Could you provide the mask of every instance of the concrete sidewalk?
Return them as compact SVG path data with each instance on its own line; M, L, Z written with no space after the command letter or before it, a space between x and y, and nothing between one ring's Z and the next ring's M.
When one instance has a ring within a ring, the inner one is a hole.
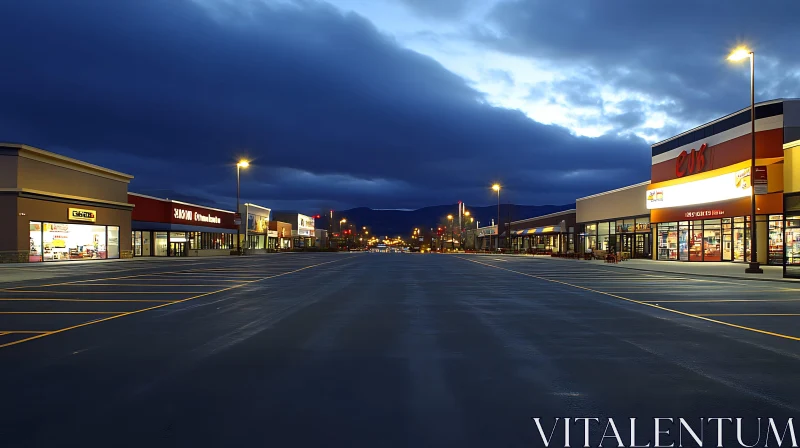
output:
M586 263L613 268L678 274L705 277L705 276L752 280L771 281L800 282L800 279L783 278L783 270L781 266L761 266L764 274L745 274L747 263L727 262L694 262L660 261L641 259L632 259L617 263L608 263L598 260L589 261L579 260L570 260L575 262Z
M739 279L766 281L778 281L794 283L799 283L800 279L783 278L782 266L770 266L762 265L763 274L745 274L747 264L738 262L695 262L657 261L645 259L633 259L617 263L609 263L599 260L582 260L568 259L548 256L513 254L467 254L494 257L518 257L533 258L539 260L551 260L555 262L564 262L588 264L612 268L655 272L660 273L670 273L684 275L706 277L706 276Z

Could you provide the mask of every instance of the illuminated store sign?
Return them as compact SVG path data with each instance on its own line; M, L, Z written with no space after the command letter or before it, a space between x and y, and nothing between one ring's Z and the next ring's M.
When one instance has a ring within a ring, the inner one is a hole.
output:
M210 214L204 214L192 211L192 210L177 208L173 208L173 214L174 218L178 220L201 222L205 223L216 224L220 224L222 220L218 217Z
M298 230L303 230L313 232L315 228L315 222L314 218L306 215L298 214ZM302 234L310 234L305 232Z
M96 211L92 210L73 208L69 208L69 220L79 221L96 222Z
M680 178L685 175L689 175L699 173L703 171L705 167L705 152L707 148L707 144L704 143L699 150L693 149L688 154L685 150L681 152L676 160L676 177Z
M750 168L696 181L646 190L647 209L658 209L716 202L747 197L751 195L750 176Z

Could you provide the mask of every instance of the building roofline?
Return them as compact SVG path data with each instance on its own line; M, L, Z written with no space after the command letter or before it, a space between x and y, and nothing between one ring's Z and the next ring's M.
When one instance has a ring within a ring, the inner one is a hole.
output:
M245 203L244 206L251 207L263 210L268 210L266 211L272 212L272 209L267 207L260 206L252 203Z
M31 146L25 144L0 142L0 148L17 149L22 156L29 155L39 156L30 158L46 162L55 162L55 164L64 168L72 169L76 168L88 174L98 175L120 181L129 182L134 178L134 176L106 168L86 162Z
M648 179L647 181L611 190L595 194L580 198L576 199L576 203L578 201L585 200L602 196L622 191L648 185L652 182Z
M166 202L185 205L212 210L225 213L229 213L234 214L235 212L228 210L219 209L211 207L181 201L164 198L160 198L132 192L128 192L129 196L130 195Z
M530 221L553 217L570 214L572 213L576 213L576 209L571 209L558 212L548 214L534 217L522 219L522 220L513 221L509 224L515 224Z
M658 142L651 145L651 149L670 141L678 138L726 119L748 110L751 108L749 106L729 114L693 128L681 133ZM755 107L772 104L793 101L797 101L797 98L780 98L771 100L755 103Z

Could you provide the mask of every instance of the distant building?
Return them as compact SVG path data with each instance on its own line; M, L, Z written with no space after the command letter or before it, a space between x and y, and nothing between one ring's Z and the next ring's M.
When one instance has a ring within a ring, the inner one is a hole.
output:
M289 223L292 227L292 245L294 248L313 247L316 239L315 228L315 217L294 212L274 212L273 215L275 220Z

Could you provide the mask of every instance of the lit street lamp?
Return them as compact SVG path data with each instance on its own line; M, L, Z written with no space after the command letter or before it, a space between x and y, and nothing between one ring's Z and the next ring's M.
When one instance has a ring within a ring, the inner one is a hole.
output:
M240 172L241 168L249 168L249 161L242 159L236 164L237 170L237 195L236 214L239 214L240 218L240 222L237 226L237 255L241 255L240 236L241 223L240 204Z
M500 185L496 183L496 184L492 185L492 190L496 191L497 193L498 204L497 207L497 240L496 249L499 249L500 237L500 231L499 233L500 227L499 228L500 222L500 193L501 187Z
M750 253L749 266L745 271L747 273L763 273L758 261L757 252L756 217L756 199L754 183L755 178L756 156L755 131L754 79L754 52L744 47L739 47L728 56L728 60L733 61L740 61L749 57L750 61L751 119L751 158L750 177L751 199L750 232L750 239L751 249Z
M453 251L454 249L454 240L453 242L454 237L453 224L454 226L453 219L453 215L448 215L447 218L449 222L451 230L451 247Z

